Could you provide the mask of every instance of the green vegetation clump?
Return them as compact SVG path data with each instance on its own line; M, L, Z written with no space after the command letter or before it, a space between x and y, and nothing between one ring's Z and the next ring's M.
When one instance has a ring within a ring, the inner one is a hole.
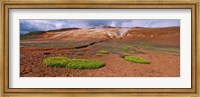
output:
M47 66L58 67L62 67L74 69L90 69L99 68L104 66L104 63L100 61L91 59L70 59L63 57L51 57L46 59L42 62Z
M90 69L99 68L104 66L104 63L100 61L96 60L88 59L74 59L70 60L70 61L66 66L66 68L81 69Z
M42 62L47 66L60 67L67 67L65 66L69 63L70 59L63 57L51 57L46 59Z
M122 48L124 51L129 51L131 47L132 46L126 46Z
M104 54L97 53L96 56L102 56Z
M101 50L95 55L97 56L101 56L105 54L108 54L110 52L105 50Z
M150 64L150 62L149 61L139 57L135 56L125 56L124 59L130 62L137 63L146 64Z
M105 50L101 50L100 49L99 54L108 54L110 52Z

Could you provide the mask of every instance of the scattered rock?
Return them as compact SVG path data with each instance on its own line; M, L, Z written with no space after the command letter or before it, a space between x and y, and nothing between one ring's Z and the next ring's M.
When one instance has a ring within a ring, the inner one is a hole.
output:
M52 53L49 52L44 52L43 55L48 55Z

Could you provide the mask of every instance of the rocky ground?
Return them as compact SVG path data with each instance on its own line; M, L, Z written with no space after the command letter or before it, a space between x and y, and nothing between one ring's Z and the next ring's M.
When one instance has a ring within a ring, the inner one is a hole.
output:
M179 77L180 75L180 27L153 28L125 28L105 27L100 28L76 28L47 31L48 32L43 32L32 37L31 35L21 35L22 40L20 42L20 76L23 77ZM86 69L82 70L74 69L60 68L52 67L48 67L43 64L43 60L49 57L64 57L71 58L94 59L99 60L105 62L105 66L101 68L95 69ZM132 63L125 60L120 55L133 55L138 56L150 61L150 64L144 64ZM96 56L99 50L106 50L111 53L101 56ZM123 47L132 47L127 51L123 51Z
M102 56L97 56L95 55L98 51L96 47L89 47L81 49L76 50L72 49L61 48L49 48L27 47L23 47L25 48L21 48L20 57L20 75L23 77L77 77L129 77L176 77L180 76L180 56L176 54L167 52L163 52L157 51L138 48L134 48L138 51L143 52L143 53L134 54L134 55L139 56L150 61L152 63L148 64L144 64L132 63L125 60L118 55L112 53L106 54ZM95 59L105 62L106 65L104 67L97 69L87 69L83 70L71 69L64 68L48 67L43 64L44 59L49 57L53 57L54 56L59 56L71 58Z

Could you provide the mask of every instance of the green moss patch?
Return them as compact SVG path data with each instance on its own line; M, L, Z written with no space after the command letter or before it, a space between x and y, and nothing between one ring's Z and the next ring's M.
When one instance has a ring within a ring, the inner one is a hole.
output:
M131 48L131 46L126 46L122 48L124 51L129 51Z
M102 56L104 54L97 53L96 56Z
M101 50L95 55L97 56L101 56L105 54L108 54L110 52L105 50Z
M98 61L99 60L89 59L70 59L63 57L51 57L46 59L42 62L47 66L57 67L61 67L75 69L93 69L103 67L105 65L104 62Z
M70 61L66 66L66 68L81 69L90 69L99 68L104 66L104 63L100 61L96 60L88 59L74 59L70 60Z
M110 52L105 50L101 50L100 49L99 54L108 54Z
M150 62L149 61L139 57L135 56L125 56L124 59L130 62L144 64L150 64Z
M69 63L70 59L63 57L51 57L46 59L42 62L47 66L60 67L67 67L65 66Z

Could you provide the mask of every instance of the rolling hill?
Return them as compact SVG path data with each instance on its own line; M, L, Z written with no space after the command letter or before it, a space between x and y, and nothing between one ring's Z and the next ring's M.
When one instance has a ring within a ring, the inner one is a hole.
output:
M124 40L143 41L147 41L159 43L177 47L181 46L180 45L180 27L174 27L154 28L149 28L135 27L131 28L125 27L124 28L120 27L112 27L102 26L104 27L86 28L68 28L53 30L48 31L34 32L38 34L36 34L30 33L22 35L20 35L22 40L21 39L21 43L29 43L54 42L71 42L90 41L109 40ZM24 38L25 36L29 38Z

